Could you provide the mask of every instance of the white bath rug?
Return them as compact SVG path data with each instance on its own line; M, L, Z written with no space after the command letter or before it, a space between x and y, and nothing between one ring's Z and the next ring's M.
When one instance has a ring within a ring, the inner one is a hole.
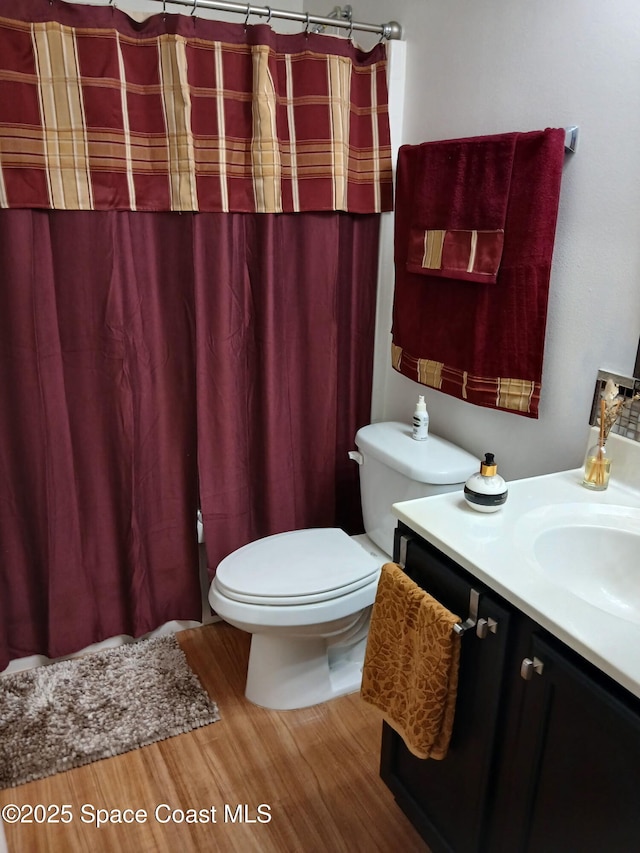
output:
M216 703L211 700L188 663L175 637L171 635L128 644L74 659L0 677L0 789L14 786L122 753L213 723L220 719Z

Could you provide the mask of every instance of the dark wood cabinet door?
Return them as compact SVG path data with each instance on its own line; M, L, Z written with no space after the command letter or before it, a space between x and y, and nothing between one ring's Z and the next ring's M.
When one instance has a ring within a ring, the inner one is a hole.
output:
M511 807L503 815L500 850L527 853L636 853L640 847L640 702L582 659L548 636L535 632L531 638L529 660L536 668L524 664L531 677L521 685L522 700L516 741L511 748L510 772L504 783L511 796Z
M493 793L494 768L501 731L501 695L511 624L510 610L452 561L422 540L411 538L407 546L405 571L421 587L464 620L468 617L471 589L480 591L478 618L495 621L495 633L488 631L482 640L474 628L467 630L462 638L460 674L454 726L448 754L443 761L418 759L407 750L401 738L388 726L384 726L381 765L381 775L400 805L435 853L474 853L484 849L488 809Z

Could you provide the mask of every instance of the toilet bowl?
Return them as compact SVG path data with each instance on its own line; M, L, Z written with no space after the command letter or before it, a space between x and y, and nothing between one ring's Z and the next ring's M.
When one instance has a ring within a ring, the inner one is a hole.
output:
M395 421L364 426L355 437L358 450L349 454L359 465L363 515L366 534L353 537L336 528L307 529L277 534L249 543L220 561L209 591L209 604L220 618L252 635L245 694L252 703L277 710L304 708L360 689L369 621L382 565L392 558L395 521L390 507L395 502L459 489L477 468L477 458L434 434L424 441L413 441L409 426Z
M274 709L285 710L314 705L359 689L371 607L375 597L381 566L388 557L363 535L354 539L336 527L286 532L252 542L228 556L219 565L209 593L209 602L217 614L230 624L252 634L245 695L255 704Z

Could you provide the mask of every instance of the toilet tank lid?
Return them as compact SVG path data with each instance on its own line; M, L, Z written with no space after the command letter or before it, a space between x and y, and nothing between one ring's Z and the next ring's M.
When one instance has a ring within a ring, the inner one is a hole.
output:
M448 485L465 482L471 474L479 470L479 461L476 457L454 444L434 434L430 434L426 440L418 441L412 438L412 430L409 425L399 422L382 422L364 426L356 433L356 445L366 458L367 454L414 481L434 485Z

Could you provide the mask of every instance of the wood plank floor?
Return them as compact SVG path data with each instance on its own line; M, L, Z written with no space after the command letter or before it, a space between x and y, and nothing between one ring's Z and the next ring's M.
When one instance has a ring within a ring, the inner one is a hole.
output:
M243 696L249 636L221 622L183 632L177 635L191 665L220 709L222 721L177 737L36 782L0 792L0 804L68 804L73 818L68 824L5 825L9 853L114 853L187 853L205 851L255 853L337 853L357 851L428 853L428 848L409 823L378 776L380 722L377 713L355 694L300 711L274 712L251 705ZM95 825L96 810L143 809L147 822ZM199 822L178 822L183 815ZM175 818L164 822L176 808Z

